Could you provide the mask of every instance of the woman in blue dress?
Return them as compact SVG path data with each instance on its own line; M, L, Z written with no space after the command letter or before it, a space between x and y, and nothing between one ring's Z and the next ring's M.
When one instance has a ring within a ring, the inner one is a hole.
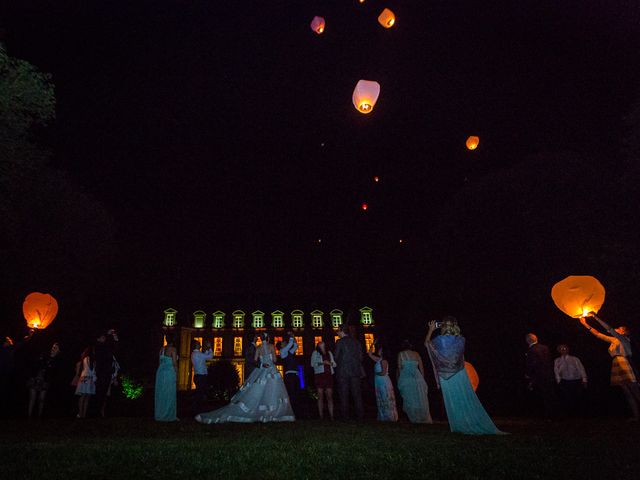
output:
M472 387L464 365L464 358L465 338L460 335L460 329L455 318L447 316L439 326L435 321L429 322L425 343L436 374L444 399L448 419L451 431L468 434L504 434L495 425L481 404ZM437 328L441 329L439 336L432 340L432 334Z
M177 421L176 409L176 382L177 362L176 349L173 343L173 338L167 336L166 340L167 344L161 349L159 357L159 365L156 373L155 394L155 411L154 416L156 421L168 422Z
M403 343L402 351L398 355L397 385L401 395L403 411L407 414L410 422L415 423L433 423L429 410L428 393L428 387L424 377L424 369L422 360L419 354L413 350L411 343L407 339Z
M377 406L378 412L377 419L380 421L397 421L398 419L394 389L388 374L389 369L387 360L383 358L383 352L382 348L378 348L375 354L376 344L374 343L368 353L369 357L375 362L374 367L374 380Z

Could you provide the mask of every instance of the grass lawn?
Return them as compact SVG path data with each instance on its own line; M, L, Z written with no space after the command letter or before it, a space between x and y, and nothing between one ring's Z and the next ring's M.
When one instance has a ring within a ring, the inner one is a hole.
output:
M297 479L365 478L374 480L385 478L557 478L608 478L615 472L615 478L640 478L640 425L617 419L602 419L551 423L531 420L503 420L496 423L512 435L474 437L450 433L445 423L427 426L406 423L386 424L369 421L360 424L339 422L301 421L292 424L200 425L189 419L172 424L159 424L148 418L114 418L104 420L98 419L4 420L0 422L1 478L12 479L94 478L213 479L227 478L292 480Z

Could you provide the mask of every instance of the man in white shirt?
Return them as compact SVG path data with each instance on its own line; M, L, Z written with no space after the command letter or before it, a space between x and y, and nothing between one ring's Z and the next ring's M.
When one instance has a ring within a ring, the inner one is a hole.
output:
M196 388L194 394L192 407L194 415L202 412L201 407L206 398L206 392L208 385L208 371L206 361L212 358L213 354L210 341L205 341L205 352L202 351L200 344L197 340L192 340L192 348L191 359L193 370L193 378Z
M556 382L558 386L565 413L569 415L574 415L578 414L581 407L582 394L588 383L587 375L583 365L579 358L569 355L569 347L564 344L557 346L557 350L560 355L554 362L554 371Z

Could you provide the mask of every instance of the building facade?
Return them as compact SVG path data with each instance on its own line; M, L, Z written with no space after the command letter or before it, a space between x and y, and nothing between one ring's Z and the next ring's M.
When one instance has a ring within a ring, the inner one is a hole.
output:
M223 361L228 362L235 366L242 384L244 380L244 370L246 343L251 336L267 331L272 335L274 344L283 340L287 331L292 331L299 346L297 352L300 377L302 387L311 379L310 356L318 342L322 339L332 347L337 339L337 329L345 322L343 310L335 308L326 313L317 309L306 312L297 308L287 313L278 309L267 314L259 309L247 313L243 310L237 309L228 313L217 309L209 314L203 310L196 310L182 321L178 321L178 311L172 308L164 310L163 333L174 335L179 357L177 385L178 390L188 390L194 388L192 380L193 374L190 358L192 341L197 340L201 345L208 339L211 343L214 357L209 361L210 365ZM359 309L359 325L354 330L367 351L375 341L375 327L372 308L365 306Z

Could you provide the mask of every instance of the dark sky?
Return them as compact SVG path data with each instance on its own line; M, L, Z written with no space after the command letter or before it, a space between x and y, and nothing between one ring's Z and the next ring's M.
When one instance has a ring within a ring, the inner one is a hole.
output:
M551 151L605 151L616 147L621 120L638 92L639 12L635 1L576 0L412 1L265 1L138 0L134 1L22 1L10 8L3 21L10 54L27 60L53 75L57 99L57 121L47 134L55 152L54 165L72 174L114 216L122 262L133 283L151 283L162 298L202 297L212 291L283 291L323 286L340 288L371 283L369 264L384 264L375 274L402 263L401 275L412 275L413 256L424 247L431 226L451 197L476 180L510 167L529 154ZM360 115L351 104L351 93L359 78L379 81L381 95L372 115ZM375 20L385 6L397 13L396 27L385 31ZM318 37L308 26L316 14L326 17L326 32ZM479 150L468 153L463 142L471 133L481 137Z

